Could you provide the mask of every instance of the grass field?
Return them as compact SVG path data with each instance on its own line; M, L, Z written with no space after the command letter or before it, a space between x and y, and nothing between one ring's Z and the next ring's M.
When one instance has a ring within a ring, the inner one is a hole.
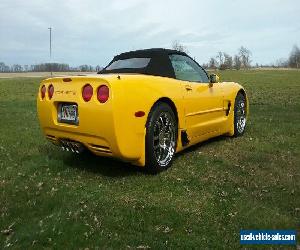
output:
M37 119L35 98L40 78L28 78L0 79L0 231L0 248L12 247L17 249L42 248L111 248L115 249L136 248L142 249L181 248L223 248L234 249L239 248L239 229L300 229L300 71L260 71L225 71L220 74L222 79L240 82L246 87L250 101L250 118L245 136L237 138L220 137L193 147L176 156L173 166L167 171L155 176L147 175L132 166L113 160L100 158L89 154L79 156L64 152L47 142L42 136Z

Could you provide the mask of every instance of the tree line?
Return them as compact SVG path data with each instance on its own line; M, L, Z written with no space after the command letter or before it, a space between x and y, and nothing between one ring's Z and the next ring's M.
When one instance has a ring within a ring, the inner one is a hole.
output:
M25 65L15 64L10 66L5 64L4 62L0 62L0 72L52 72L50 71L57 72L72 72L72 71L76 72L80 71L81 72L88 72L99 71L103 68L98 65L96 66L86 65L81 65L77 67L70 67L69 64L59 63L44 63L32 65Z
M292 49L288 58L289 59L280 59L276 61L275 65L271 65L275 67L294 68L300 68L300 50L297 45L294 45Z
M229 55L228 53L219 51L215 57L211 57L208 63L206 63L202 64L203 68L210 69L218 69L222 70L229 69L236 69L238 70L242 68L247 69L251 67L251 55L252 55L251 51L243 46L242 45L239 49L237 54L233 56ZM173 49L184 52L188 54L189 54L187 47L182 44L180 44L177 40L173 42L172 47Z
M243 69L248 69L252 67L273 67L296 68L300 68L300 50L297 45L294 45L287 59L280 59L271 65L259 65L256 63L255 65L251 65L252 60L251 59L252 54L250 50L243 46L238 49L237 54L232 56L225 52L219 51L215 57L211 57L208 63L204 63L202 66L207 69L211 69L215 70L218 69L223 70L230 69L234 69L238 70ZM102 67L98 65L97 66L87 65L86 64L75 67L70 67L69 64L59 63L44 63L32 65L25 65L15 64L10 66L5 64L4 62L0 62L0 72L64 72L74 71L75 72L96 72L101 71ZM189 54L187 47L181 44L177 41L174 41L171 48L181 51L185 52Z
M250 50L242 46L239 49L237 54L233 56L229 55L228 53L219 51L215 57L211 57L208 63L203 65L204 68L213 69L221 69L219 70L234 69L238 70L241 69L249 69L251 66L251 56L252 54Z
M242 45L238 50L237 54L232 56L225 52L219 51L215 57L211 57L208 63L202 64L203 68L216 70L217 69L223 70L230 69L234 69L238 70L243 69L248 69L254 67L256 68L261 67L273 67L296 68L300 68L300 50L297 45L294 45L289 55L288 59L279 59L274 63L270 65L258 65L257 63L254 65L251 64L252 60L251 61L252 52ZM177 41L173 41L172 48L189 54L187 47Z

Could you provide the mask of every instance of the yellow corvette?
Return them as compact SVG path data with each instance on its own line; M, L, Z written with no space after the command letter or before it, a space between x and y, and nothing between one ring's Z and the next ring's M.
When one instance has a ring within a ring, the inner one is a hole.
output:
M244 133L249 108L246 93L242 86L233 82L218 82L218 77L214 74L209 76L201 66L185 53L174 50L162 49L148 49L127 52L116 56L104 69L94 75L50 78L42 81L39 90L37 101L38 115L41 127L47 139L66 150L78 153L86 148L98 156L114 157L133 164L144 167L150 171L155 173L168 168L171 164L175 153L197 143L219 135L238 136Z

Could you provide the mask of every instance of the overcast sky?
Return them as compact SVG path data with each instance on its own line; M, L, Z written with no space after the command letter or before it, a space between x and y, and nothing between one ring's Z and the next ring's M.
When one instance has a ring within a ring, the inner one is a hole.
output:
M115 54L126 51L144 48L161 47L171 47L173 41L177 40L187 46L190 53L201 64L208 61L211 56L215 56L218 51L222 51L232 54L236 53L241 44L252 51L252 61L260 63L272 63L277 59L287 57L294 44L300 45L300 0L205 0L105 0L0 0L0 60L8 64L33 64L49 61L49 32L48 27L53 27L53 61L74 65L87 64L105 66Z

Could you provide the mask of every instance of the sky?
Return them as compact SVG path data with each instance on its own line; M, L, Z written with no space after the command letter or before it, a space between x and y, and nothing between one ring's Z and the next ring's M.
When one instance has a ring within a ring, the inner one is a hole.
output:
M15 64L29 65L50 61L49 54L49 31L48 27L52 27L52 62L67 63L72 66L76 66L84 64L105 66L116 54L131 50L150 48L171 48L175 40L187 47L189 52L200 64L208 62L209 58L216 55L218 51L223 51L232 55L236 54L240 45L248 48L252 53L252 63L269 64L281 58L287 58L294 44L300 46L300 0L207 0L106 0L0 0L0 61L10 65Z

